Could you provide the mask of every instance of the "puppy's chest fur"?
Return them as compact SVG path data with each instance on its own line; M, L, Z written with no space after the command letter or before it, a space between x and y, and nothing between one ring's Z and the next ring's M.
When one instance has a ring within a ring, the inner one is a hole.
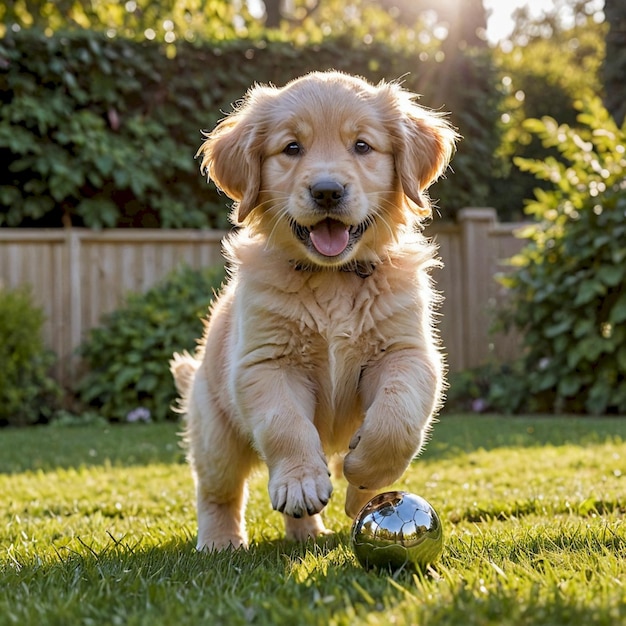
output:
M311 286L300 301L290 303L293 309L285 320L292 329L289 344L290 358L319 377L327 377L334 381L346 380L357 366L362 367L383 349L386 338L379 332L377 323L385 316L380 307L381 296L371 294L364 281L356 289L352 277L336 276L330 285Z
M315 423L325 447L344 446L362 419L363 409L361 402L360 383L363 371L378 360L395 339L388 333L395 325L391 320L402 310L410 306L413 296L410 281L405 279L400 287L390 284L385 270L379 269L366 279L350 273L340 272L301 272L293 271L268 291L268 285L263 285L258 295L247 294L256 299L260 308L255 308L255 334L248 348L256 351L263 360L273 360L277 367L295 368L305 373L316 396ZM272 338L266 344L264 337Z

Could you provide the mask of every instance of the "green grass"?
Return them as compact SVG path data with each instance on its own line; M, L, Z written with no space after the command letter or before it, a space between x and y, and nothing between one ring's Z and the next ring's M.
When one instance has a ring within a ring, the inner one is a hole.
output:
M402 571L393 576L363 571L348 546L349 522L342 512L343 481L339 481L325 519L335 535L302 546L283 541L281 516L270 510L263 472L252 481L248 516L252 547L248 552L199 554L194 551L195 517L192 484L174 424L0 430L0 625L85 625L266 624L270 625L483 624L604 624L612 626L626 623L626 419L505 418L445 415L436 427L427 449L399 486L428 498L443 518L446 539L444 552L434 571L425 576Z

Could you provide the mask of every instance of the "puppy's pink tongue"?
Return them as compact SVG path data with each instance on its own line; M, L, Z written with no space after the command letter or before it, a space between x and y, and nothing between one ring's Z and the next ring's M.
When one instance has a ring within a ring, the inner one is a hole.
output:
M348 226L338 221L328 218L311 228L310 235L311 241L318 252L323 255L331 257L341 254L346 248L349 242L349 233Z

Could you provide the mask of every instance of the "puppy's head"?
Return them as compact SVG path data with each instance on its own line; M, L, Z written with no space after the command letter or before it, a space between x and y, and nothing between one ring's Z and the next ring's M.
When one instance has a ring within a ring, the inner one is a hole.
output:
M280 88L258 86L250 90L242 104L210 133L198 152L202 156L201 167L216 184L235 201L232 220L266 235L271 243L286 252L292 260L323 267L339 267L352 261L377 261L388 243L396 238L399 232L430 214L431 208L426 189L443 173L452 155L457 135L442 115L415 104L415 96L392 82L374 86L361 79L335 72L309 74Z

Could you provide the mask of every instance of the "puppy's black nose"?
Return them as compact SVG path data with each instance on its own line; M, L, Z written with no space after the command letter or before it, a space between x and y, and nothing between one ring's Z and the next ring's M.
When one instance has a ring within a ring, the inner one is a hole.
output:
M310 192L311 196L319 207L326 209L330 209L336 206L344 196L345 188L342 184L332 180L322 180L317 182L310 187Z

